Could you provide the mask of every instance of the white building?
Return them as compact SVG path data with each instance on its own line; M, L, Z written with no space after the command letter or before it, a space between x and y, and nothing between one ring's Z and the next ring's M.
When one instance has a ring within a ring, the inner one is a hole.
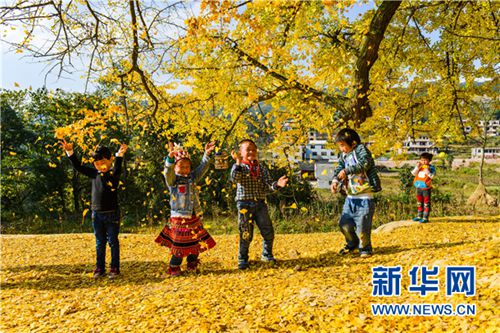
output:
M313 130L311 130L308 135L308 144L304 147L303 154L303 159L306 161L312 160L313 161L331 161L329 162L337 161L337 152L331 149L327 148L328 139L328 135L325 133L319 133Z
M487 136L491 137L495 137L500 135L500 120L490 120L486 125L486 132ZM484 121L480 121L480 128L483 129L484 129L485 122Z
M438 150L434 145L434 144L429 138L427 134L420 134L414 138L409 137L403 142L403 146L402 151L410 154L412 153L416 154L420 154L426 152L437 154Z
M495 137L500 136L500 120L491 120L487 122L486 128L486 132L488 137ZM472 131L472 126L468 125L467 124L467 120L463 121L464 126L464 130L466 134L470 134ZM480 120L479 125L479 129L481 134L482 134L484 130L484 126L485 122Z
M484 152L485 156L485 158L499 158L500 156L500 147L486 147ZM472 148L471 151L471 157L474 159L481 158L482 156L483 148Z

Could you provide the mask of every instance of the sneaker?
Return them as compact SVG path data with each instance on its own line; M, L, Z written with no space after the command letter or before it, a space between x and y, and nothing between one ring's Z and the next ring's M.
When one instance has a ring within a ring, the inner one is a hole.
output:
M370 252L361 252L360 257L362 258L371 257L372 255L372 253Z
M120 272L118 268L111 268L108 276L111 279L113 279L119 276L120 274Z
M423 218L418 221L421 223L426 223L430 221L426 218Z
M266 258L262 257L261 260L261 261L269 263L277 263L277 261L274 257L272 258Z
M343 248L339 251L339 255L343 255L354 252L355 249L352 249L346 244L344 248Z
M421 222L421 219L423 218L416 216L418 217L414 217L412 220L417 222Z
M249 268L249 264L247 263L239 263L238 265L238 269L243 270L247 269Z
M94 270L93 277L94 278L96 278L94 279L101 277L105 275L105 271L103 269L97 268Z
M187 265L187 270L190 271L198 271L198 265L200 264L200 260L198 259L192 262L188 262Z
M166 273L171 276L179 276L181 274L181 270L180 266L169 266Z

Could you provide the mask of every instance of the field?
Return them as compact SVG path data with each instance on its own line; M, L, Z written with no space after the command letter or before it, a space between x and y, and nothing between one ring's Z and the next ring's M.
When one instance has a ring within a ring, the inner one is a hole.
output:
M201 255L202 271L198 274L188 274L175 278L162 276L166 269L167 251L153 242L155 234L121 234L122 277L114 280L92 278L94 255L94 238L92 234L14 235L1 235L2 264L1 281L1 332L150 332L165 331L188 332L292 332L305 331L350 332L495 332L500 325L499 294L499 225L500 216L486 218L461 217L434 219L433 223L419 224L373 233L375 256L363 259L356 255L340 256L336 253L343 243L340 233L322 233L278 235L275 242L275 253L280 262L274 266L258 262L261 239L257 233L251 249L252 269L245 271L236 270L237 235L216 235L217 247ZM474 304L477 310L476 316L389 316L374 316L369 305L373 303L445 304ZM444 269L452 265L476 266L476 296L455 295L446 298L444 288ZM372 297L372 268L376 266L398 266L402 266L401 297ZM413 265L439 266L440 291L424 297L407 290L411 280L407 274Z

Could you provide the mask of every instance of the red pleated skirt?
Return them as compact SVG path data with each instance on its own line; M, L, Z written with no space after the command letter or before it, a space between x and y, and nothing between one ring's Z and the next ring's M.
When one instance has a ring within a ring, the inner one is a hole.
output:
M200 217L192 216L191 218L173 217L169 218L170 223L165 226L155 241L156 242L171 249L171 253L177 257L183 258L191 254L198 254L207 250L215 246L215 241L206 230L203 226Z

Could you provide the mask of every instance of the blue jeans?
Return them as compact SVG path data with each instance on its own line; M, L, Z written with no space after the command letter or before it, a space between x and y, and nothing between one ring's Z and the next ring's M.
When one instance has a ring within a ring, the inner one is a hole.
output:
M92 220L94 232L96 239L96 254L97 258L96 263L96 268L101 271L105 271L106 243L109 243L111 251L111 268L119 269L120 264L119 251L119 244L118 237L120 225L120 217L119 212L109 212L103 213L95 211L92 211Z
M170 266L180 266L182 262L183 258L172 255L170 262ZM187 257L187 261L188 263L193 262L195 262L198 258L199 255L195 254L189 254Z
M263 238L263 245L262 260L274 260L273 252L274 230L269 214L267 204L263 201L237 201L239 234L239 246L238 265L248 265L249 256L248 255L250 244L253 238L254 224L258 227Z
M374 212L375 206L374 200L372 199L346 198L343 208L343 212L339 222L339 226L341 231L344 235L347 243L347 247L352 250L359 247L361 253L372 253L371 236L372 220Z

